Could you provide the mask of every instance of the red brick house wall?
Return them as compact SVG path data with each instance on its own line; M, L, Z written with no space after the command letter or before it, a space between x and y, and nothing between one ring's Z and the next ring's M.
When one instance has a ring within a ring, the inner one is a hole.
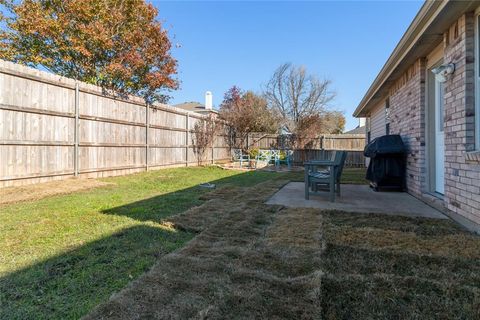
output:
M408 149L406 178L408 191L414 194L421 195L425 185L425 59L420 59L390 88L390 134L400 134Z
M456 70L452 77L445 82L445 147L446 157L445 162L446 166L445 177L445 204L448 209L475 222L480 224L480 163L471 152L475 150L475 107L474 72L475 65L474 16L473 12L464 15L453 25L447 31L444 35L444 61L456 63Z
M454 63L456 67L454 74L444 84L445 132L445 189L443 204L447 211L480 225L480 152L475 151L475 90L474 86L475 78L475 16L473 12L462 15L444 34L443 41L443 63ZM427 73L426 58L420 58L389 88L389 111L390 134L400 134L408 148L407 165L407 184L408 192L418 197L425 197L429 192L427 151L428 143L426 124L426 113L428 109L426 105L426 79Z

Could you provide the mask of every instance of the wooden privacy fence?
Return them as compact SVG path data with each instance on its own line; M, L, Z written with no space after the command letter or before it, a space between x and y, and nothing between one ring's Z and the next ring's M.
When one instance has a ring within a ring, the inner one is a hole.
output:
M307 145L308 149L331 150L348 150L363 151L365 146L365 134L323 134L318 136L305 139L303 139L308 141ZM247 140L249 148L256 147L261 149L276 148L282 148L282 144L284 144L283 139L281 135L274 134L250 133Z
M319 159L329 159L332 157L334 150L327 150L301 149L299 150L294 150L293 155L293 160L294 164L298 165L302 165L305 161ZM365 167L365 158L362 151L349 150L347 154L345 165L347 167L354 167L361 168Z
M126 174L140 171L171 166L184 166L198 163L192 140L192 131L196 122L205 117L168 106L159 104L147 107L141 98L135 97L123 99L105 95L101 88L23 66L0 60L0 187L61 179L73 176L97 177ZM230 149L223 134L215 138L214 148L207 152L209 162L230 159Z
M74 176L89 177L100 177L125 174L166 167L196 165L198 161L195 150L193 130L197 122L206 117L165 105L146 106L143 99L136 97L120 98L105 94L99 87L23 66L0 60L0 187L63 179ZM362 151L365 143L364 135L322 135L312 139L308 149L295 151L295 162L301 164L304 160L328 156L328 151L338 149L351 151L346 164L353 166L362 166L364 162ZM227 140L228 128L224 125L222 131L215 137L214 147L206 151L207 162L230 160L230 147ZM249 147L270 148L279 146L279 135L256 133L248 136Z
M302 149L298 149L294 151L294 163L299 165L308 160L329 158L332 154L334 150L344 150L348 151L346 162L346 165L350 167L365 167L365 159L363 152L365 145L365 135L361 134L325 134L315 137L309 138L308 148ZM283 148L284 141L282 141L282 136L271 134L253 133L248 136L248 143L249 148L256 147L260 149L279 148Z

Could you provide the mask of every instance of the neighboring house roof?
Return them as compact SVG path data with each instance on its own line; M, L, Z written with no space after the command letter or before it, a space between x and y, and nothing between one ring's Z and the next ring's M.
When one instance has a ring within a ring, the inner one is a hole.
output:
M202 104L198 102L184 102L186 103L182 103L174 105L174 107L179 108L186 111L195 112L204 114L212 112L214 113L218 113L218 111L214 109L208 110L204 108L206 107Z
M346 132L343 133L345 134L365 134L366 132L366 127L364 126L358 126L357 128L350 130Z
M176 107L187 111L191 111L204 110L204 105L198 102L186 102L182 103L174 105L174 107Z
M478 5L478 1L462 1L444 0L442 1L426 1L403 36L368 90L353 114L356 117L365 117L373 107L387 97L389 87L405 72L407 68L419 58L425 56L437 46L443 39L443 31L449 27L463 13L474 10Z

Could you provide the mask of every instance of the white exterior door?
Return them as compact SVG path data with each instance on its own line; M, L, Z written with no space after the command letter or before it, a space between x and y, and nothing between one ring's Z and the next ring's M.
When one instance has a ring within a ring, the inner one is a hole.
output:
M444 84L440 82L435 80L435 127L434 125L435 133L435 191L441 194L444 194L444 187L445 157L444 129Z

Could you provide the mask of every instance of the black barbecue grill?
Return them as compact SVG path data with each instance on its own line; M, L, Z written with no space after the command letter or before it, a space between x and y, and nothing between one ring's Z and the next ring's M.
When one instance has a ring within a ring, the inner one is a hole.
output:
M406 150L404 143L399 135L386 135L377 138L370 142L364 149L364 155L370 158L370 162L367 171L366 179L372 182L370 184L375 191L383 190L402 191L405 189Z

